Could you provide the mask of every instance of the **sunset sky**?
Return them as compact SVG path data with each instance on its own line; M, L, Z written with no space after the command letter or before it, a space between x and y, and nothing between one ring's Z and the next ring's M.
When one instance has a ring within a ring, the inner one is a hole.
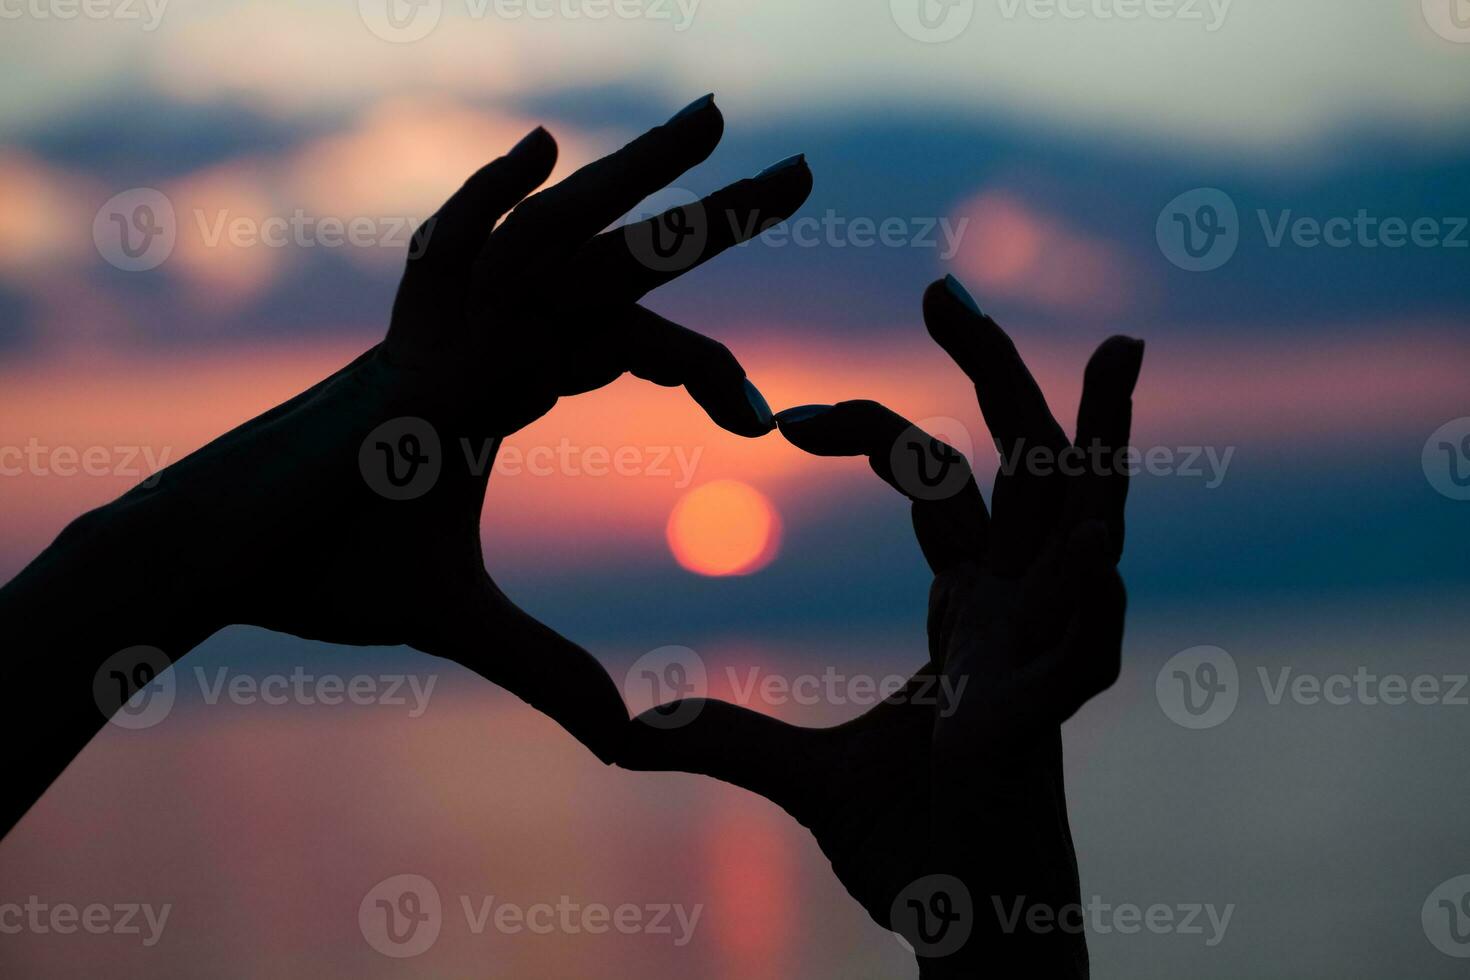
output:
M727 121L722 147L678 187L700 194L801 151L816 188L791 222L650 296L648 306L728 344L774 408L866 397L963 433L987 491L997 460L966 379L928 339L918 313L924 285L952 272L1010 332L1069 429L1088 352L1115 331L1147 338L1132 441L1171 462L1133 481L1124 572L1131 596L1124 679L1067 729L1084 890L1128 900L1239 903L1227 941L1207 950L1181 936L1097 936L1095 975L1141 977L1458 976L1419 931L1420 903L1438 881L1470 871L1464 787L1465 710L1270 707L1261 696L1213 733L1173 727L1153 698L1158 665L1186 647L1223 646L1243 665L1347 673L1364 663L1410 675L1465 670L1470 502L1437 490L1431 435L1470 411L1470 43L1457 43L1433 0L1178 0L1170 17L1105 17L1118 0L1074 0L1050 18L1025 0L962 1L956 37L924 40L906 0L629 0L640 17L595 19L574 1L532 2L521 17L473 0L430 0L411 8L423 38L385 37L385 1L132 0L137 17L59 18L52 0L0 4L0 576L18 572L74 517L340 367L381 338L411 228L475 169L541 123L558 137L560 178L713 89ZM149 895L178 909L156 948L109 937L0 936L0 975L143 976L883 978L913 970L904 951L844 896L808 835L765 802L696 777L605 771L552 725L468 673L406 650L339 650L243 627L224 631L188 660L175 715L146 733L107 729L0 848L0 902L42 893L80 904ZM721 697L742 672L903 674L923 659L927 575L901 502L858 460L814 459L774 435L748 441L719 430L682 393L627 378L559 406L508 441L491 484L482 529L489 571L511 597L601 657L617 681L644 653L673 644L699 652ZM707 905L687 947L652 936L476 936L452 926L423 958L398 962L373 952L353 920L371 884L401 871L429 876L445 894ZM211 705L192 677L202 669L435 674L430 710ZM1236 210L1237 250L1212 271L1186 272L1160 236L1173 201L1201 187L1222 190ZM174 246L154 269L118 269L104 205L143 187L169 202ZM278 246L234 241L222 229L297 216L315 230ZM380 241L328 244L321 222L367 220ZM856 707L765 706L789 720L836 722ZM1303 229L1301 220L1348 229L1340 247ZM1433 232L1392 246L1389 219ZM630 471L598 468L622 449Z

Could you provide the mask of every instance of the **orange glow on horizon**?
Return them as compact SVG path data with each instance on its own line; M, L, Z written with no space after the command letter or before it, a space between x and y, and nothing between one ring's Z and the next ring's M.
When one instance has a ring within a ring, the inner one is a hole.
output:
M675 504L667 526L667 537L671 551L683 567L702 575L719 576L747 574L765 566L774 557L779 545L780 523L776 509L763 494L746 484L735 480L723 479L704 484L687 493Z

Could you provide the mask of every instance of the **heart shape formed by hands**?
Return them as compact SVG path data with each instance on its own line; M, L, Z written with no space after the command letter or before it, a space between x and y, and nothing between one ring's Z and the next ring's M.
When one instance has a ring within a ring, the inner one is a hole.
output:
M474 174L416 234L386 339L336 374L172 466L155 487L140 487L116 503L109 524L125 510L130 526L169 530L170 541L186 537L176 526L180 509L209 522L218 563L191 566L214 582L202 633L227 623L249 623L323 641L361 645L403 644L455 660L544 711L609 763L629 718L617 688L597 659L518 609L486 572L478 523L499 441L548 412L561 397L600 388L627 372L664 386L682 385L719 426L745 437L764 435L776 427L769 408L726 347L637 305L642 295L793 214L813 186L805 160L798 156L695 202L607 232L608 225L712 153L724 132L721 112L708 95L621 149L534 195L551 173L558 153L553 137L538 127L506 155ZM460 446L491 447L473 463Z

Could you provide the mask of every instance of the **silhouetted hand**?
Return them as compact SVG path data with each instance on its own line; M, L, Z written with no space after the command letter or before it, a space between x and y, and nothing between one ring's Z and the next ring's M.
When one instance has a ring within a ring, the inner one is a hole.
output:
M1118 336L1102 344L1087 367L1075 442L1067 439L1008 337L952 278L932 285L923 299L928 331L974 381L985 420L1003 455L990 517L964 458L877 403L862 400L779 412L781 431L795 445L821 456L866 455L879 476L910 498L917 538L935 574L929 605L929 659L904 689L853 721L831 729L802 728L717 700L654 710L633 721L624 767L700 772L754 790L782 806L812 831L843 884L879 924L902 933L918 952L923 976L1086 976L1088 955L1080 930L1079 886L1063 791L1060 724L1118 676L1126 598L1115 565L1121 550L1127 477L1117 455L1127 446L1133 389L1142 358L1142 343ZM1028 929L1034 908L1076 918L1077 929Z
M762 435L774 424L737 361L722 346L635 305L642 294L797 209L812 186L804 163L730 186L703 202L703 216L665 215L634 228L597 233L712 152L722 134L721 112L706 98L683 115L537 195L521 200L549 176L557 153L552 137L538 128L509 154L475 174L419 234L422 252L409 261L385 344L298 403L227 438L223 450L263 457L264 477L236 486L230 513L248 516L225 554L253 556L250 572L265 577L244 612L246 621L303 636L345 643L404 643L458 660L548 713L605 758L627 715L615 686L595 658L524 615L492 584L481 556L478 525L495 442L545 414L560 397L600 388L627 371L664 385L684 384L718 424L745 436ZM703 248L672 268L663 268L649 247L652 229L702 222ZM211 448L189 464L206 482L238 470ZM438 476L420 494L414 480L427 482L440 459Z
M810 192L811 174L799 156L693 204L625 228L598 233L714 150L724 121L708 96L620 150L527 198L551 174L557 153L553 138L539 127L507 154L476 173L416 235L386 340L313 388L221 437L113 503L81 517L0 595L0 614L22 655L7 664L7 678L28 691L54 691L59 701L8 807L3 832L103 723L92 701L91 678L107 655L139 643L155 646L173 661L224 624L248 623L319 640L359 645L404 644L460 662L546 712L608 762L629 718L617 689L595 658L517 609L485 572L477 526L498 441L549 411L559 397L600 388L626 371L664 386L682 385L719 425L743 436L759 436L775 428L769 409L728 349L635 305L646 292L792 214Z

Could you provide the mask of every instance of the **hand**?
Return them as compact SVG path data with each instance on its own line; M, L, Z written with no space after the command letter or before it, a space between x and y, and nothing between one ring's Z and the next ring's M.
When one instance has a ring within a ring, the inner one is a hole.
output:
M734 705L713 701L655 709L633 721L623 766L703 773L753 790L776 802L812 831L845 887L879 925L902 932L920 955L921 973L936 976L1086 976L1086 949L1080 931L1027 932L1026 911L1040 905L1058 913L1079 899L1079 886L1062 785L1060 724L1118 676L1125 594L1114 566L1121 552L1127 476L1116 463L1129 438L1132 392L1142 358L1142 343L1117 336L1102 344L1088 365L1075 442L1067 439L1008 337L951 278L928 288L923 313L931 335L974 381L984 418L1003 455L989 515L965 460L876 402L858 401L779 412L780 430L795 445L822 456L866 455L877 474L911 499L915 534L935 574L929 605L929 659L904 689L854 721L829 729L800 728ZM960 879L964 892L934 874ZM670 716L689 721L668 728Z
M724 127L719 110L708 96L612 155L527 198L551 173L558 152L551 136L539 127L506 155L477 172L416 235L386 340L340 372L171 467L153 488L138 488L89 524L127 522L138 539L185 554L197 540L207 550L186 560L196 580L208 583L210 624L249 623L314 639L351 644L405 644L456 660L544 710L608 762L628 717L616 687L596 659L516 608L485 571L477 526L498 441L548 412L560 397L600 388L626 371L664 386L683 385L719 425L746 437L774 429L769 409L728 349L635 304L646 292L794 213L810 191L811 177L802 158L725 188L703 201L620 230L598 232L714 151ZM699 232L672 258L652 250L662 230L693 227Z

